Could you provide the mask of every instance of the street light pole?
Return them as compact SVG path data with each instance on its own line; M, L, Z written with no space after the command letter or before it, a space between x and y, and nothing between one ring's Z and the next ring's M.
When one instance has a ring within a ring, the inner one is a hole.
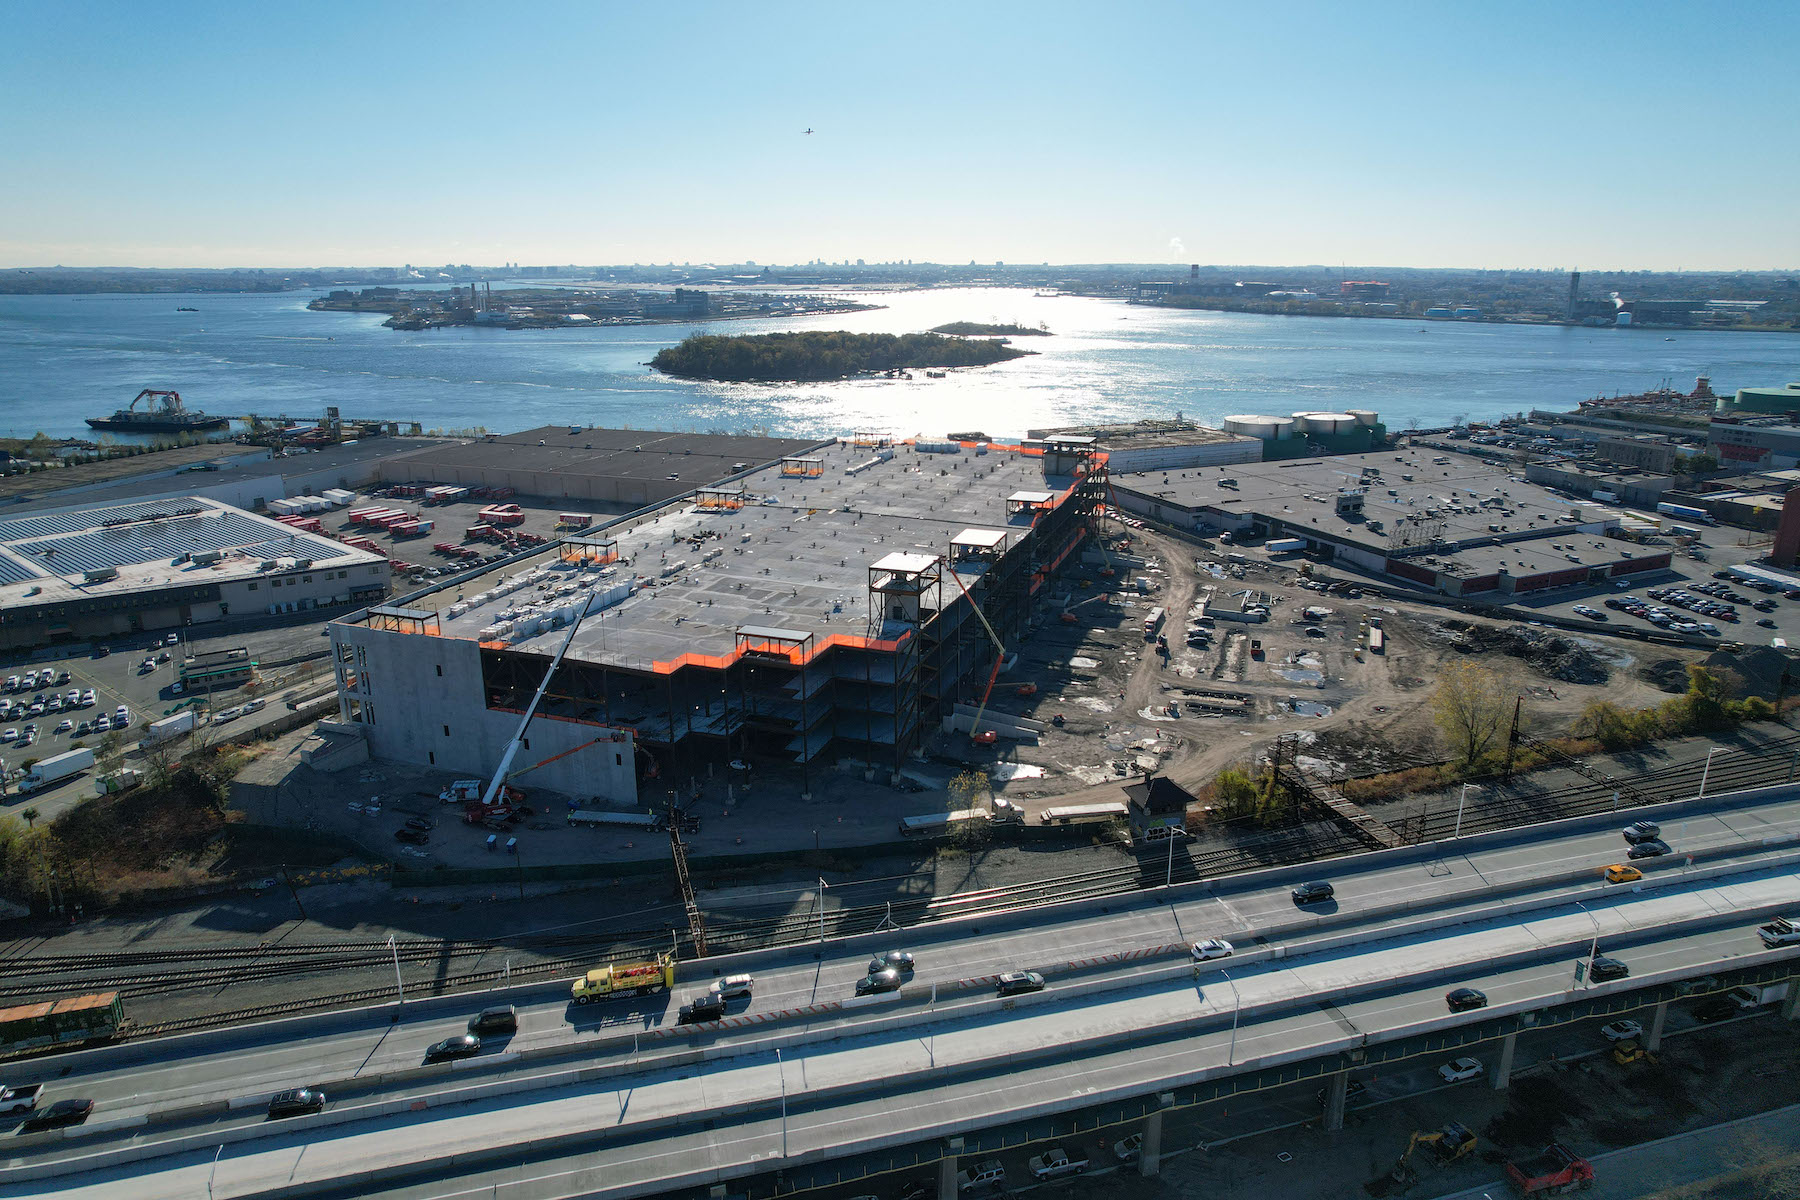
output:
M1171 832L1171 836L1167 839L1169 843L1165 876L1165 888L1172 886L1172 871L1173 851L1175 842L1175 838Z
M394 937L391 933L387 939L387 944L393 956L393 961L396 977L397 1006L402 1008L404 1003L403 986L400 965L398 960L397 945Z
M1221 969L1221 973L1232 988L1234 999L1234 1007L1230 1046L1228 1050L1228 1066L1234 1062L1235 1052L1235 1044L1241 1008L1241 1001L1234 981L1229 975L1228 971Z
M1594 937L1590 947L1590 954L1588 958L1588 971L1583 980L1584 988L1591 984L1592 963L1597 954L1598 939L1600 935L1600 929L1596 916L1581 902L1576 902L1576 906L1588 915L1594 926Z
M1466 783L1462 786L1461 797L1459 801L1453 840L1460 838L1460 829L1463 817L1464 808L1470 788L1477 785Z
M1710 764L1714 755L1724 752L1724 748L1716 747L1709 749L1703 771L1698 794L1696 798L1700 800L1704 798L1708 775L1710 770Z
M823 892L829 885L819 876L818 881L818 890L816 894L816 906L818 910L819 930L819 940L822 945L825 938L825 917L823 909Z
M775 1049L780 1079L781 1101L782 1141L782 1156L784 1160L788 1157L788 1139L787 1114L785 1096L785 1074L780 1047Z

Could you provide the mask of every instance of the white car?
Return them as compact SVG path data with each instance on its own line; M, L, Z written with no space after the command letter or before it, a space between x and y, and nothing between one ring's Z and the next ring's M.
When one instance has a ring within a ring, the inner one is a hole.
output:
M220 724L234 721L242 715L242 709L235 707L220 710L213 715L212 724Z
M68 718L64 718L57 726L55 732L60 733L68 732L74 728L74 722Z
M1455 1083L1480 1078L1485 1074L1485 1068L1479 1060L1471 1057L1461 1057L1439 1067L1438 1074L1444 1083Z
M95 690L90 688L83 691L80 698L81 707L91 707L97 703Z
M1210 939L1192 944L1192 957L1197 962L1228 957L1233 954L1234 948L1230 942L1223 939Z
M107 732L111 727L111 723L109 718L105 714L101 714L93 721L93 728L95 732Z
M64 695L64 702L65 708L76 708L81 706L81 701L82 693L80 689L72 689Z
M113 723L116 728L125 728L129 726L130 722L130 717L128 708L124 705L120 705L112 716Z
M12 675L6 678L5 687L5 691L10 692L15 692L19 690L21 686L21 677L17 675Z
M8 743L17 739L18 735L18 731L13 728L7 728L0 731L0 743Z
M1623 1019L1604 1025L1600 1031L1603 1037L1610 1043L1639 1038L1643 1032L1641 1024L1637 1020Z
M256 699L245 703L242 707L242 711L245 715L249 715L259 711L266 707L266 701L260 699Z

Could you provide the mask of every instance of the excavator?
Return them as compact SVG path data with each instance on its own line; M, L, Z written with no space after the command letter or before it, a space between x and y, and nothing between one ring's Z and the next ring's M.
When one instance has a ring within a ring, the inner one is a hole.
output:
M1440 1167L1445 1167L1472 1153L1478 1145L1478 1139L1468 1128L1457 1122L1451 1122L1434 1131L1416 1131L1412 1133L1408 1146L1389 1174L1387 1182L1393 1190L1404 1189L1418 1182L1420 1176L1412 1161L1415 1154L1423 1148L1429 1150L1432 1160Z

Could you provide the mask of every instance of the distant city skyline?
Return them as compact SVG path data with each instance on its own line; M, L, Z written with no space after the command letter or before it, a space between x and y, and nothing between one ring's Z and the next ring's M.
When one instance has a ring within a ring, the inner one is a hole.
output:
M1273 10L1206 5L736 6L526 8L497 22L489 6L312 4L288 10L200 2L159 8L109 1L9 8L0 66L9 83L0 212L0 266L253 267L454 263L949 263L1365 265L1494 269L1763 270L1800 266L1800 136L1791 115L1800 105L1800 7L1637 3L1627 11L1526 2L1501 9L1300 3Z

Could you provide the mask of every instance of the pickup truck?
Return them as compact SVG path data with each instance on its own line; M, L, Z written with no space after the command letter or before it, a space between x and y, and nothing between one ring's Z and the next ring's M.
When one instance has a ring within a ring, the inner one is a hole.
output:
M42 1085L32 1085L16 1088L0 1085L0 1113L22 1113L31 1111L35 1108L42 1092Z
M1772 922L1759 928L1759 936L1767 947L1775 947L1800 942L1800 922L1786 917L1776 917Z
M1029 1161L1029 1171L1035 1179L1043 1181L1081 1173L1090 1164L1087 1158L1072 1158L1062 1147L1052 1147L1041 1155L1032 1157Z

